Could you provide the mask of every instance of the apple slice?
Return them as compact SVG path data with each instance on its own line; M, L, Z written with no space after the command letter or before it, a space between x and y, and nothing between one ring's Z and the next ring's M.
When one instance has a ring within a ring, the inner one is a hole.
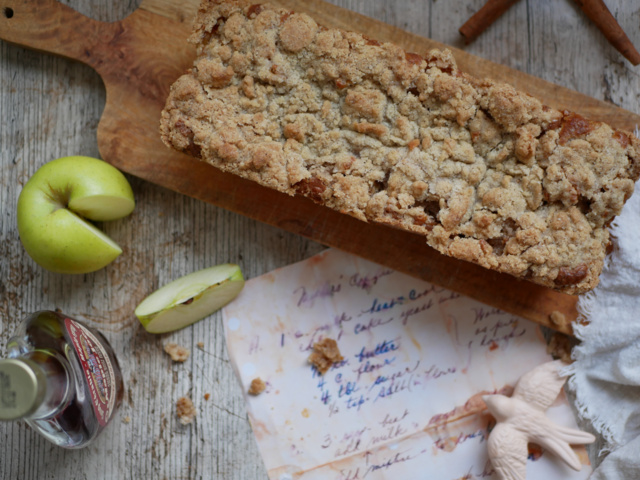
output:
M89 273L104 267L123 252L119 246L87 220L106 221L121 218L131 213L135 206L132 189L124 175L110 164L95 158L80 156L58 158L43 165L26 183L18 199L17 212L18 231L25 249L35 262L48 270L59 273Z
M197 271L182 277L158 289L142 301L135 310L135 314L148 332L153 333L164 333L180 329L192 324L217 311L236 297L244 287L244 278L238 265L232 264L223 264Z

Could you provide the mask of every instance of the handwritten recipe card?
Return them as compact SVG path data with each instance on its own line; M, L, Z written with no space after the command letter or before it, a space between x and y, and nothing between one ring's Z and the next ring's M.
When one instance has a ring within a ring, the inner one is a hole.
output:
M248 281L240 296L222 311L229 355L244 390L250 421L271 480L444 479L496 478L487 455L486 439L494 423L480 398L486 393L511 393L518 378L537 365L551 360L537 325L452 292L337 250L328 250L309 259ZM551 455L531 445L527 479L586 479L591 471L588 466L575 473ZM336 340L344 359L321 376L307 361L314 343L328 337ZM563 393L546 414L556 423L576 428L575 420ZM267 384L266 391L256 396L246 394L252 379L259 377ZM589 465L584 448L576 450L584 464Z

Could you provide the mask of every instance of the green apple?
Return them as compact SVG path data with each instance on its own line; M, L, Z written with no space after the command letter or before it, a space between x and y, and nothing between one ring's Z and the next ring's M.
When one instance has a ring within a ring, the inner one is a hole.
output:
M42 166L26 183L18 199L17 220L20 238L27 252L36 263L51 271L59 273L88 273L102 268L114 260L123 251L116 243L88 221L106 221L121 218L131 213L135 205L132 189L124 175L114 167L104 161L85 156L70 156L51 161Z
M135 310L135 314L148 332L153 333L164 333L180 329L196 322L213 313L234 299L240 292L244 285L244 278L238 265L232 264L223 264L197 271L182 277L158 289L142 301Z

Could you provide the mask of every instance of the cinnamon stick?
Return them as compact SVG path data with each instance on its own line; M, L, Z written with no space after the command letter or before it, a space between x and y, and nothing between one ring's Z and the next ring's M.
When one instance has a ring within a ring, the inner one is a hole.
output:
M601 31L609 42L626 58L635 66L640 64L640 55L621 27L611 13L602 0L575 0L582 10L596 25Z
M486 4L479 10L460 27L459 32L465 39L466 44L470 43L495 21L518 0L488 0Z

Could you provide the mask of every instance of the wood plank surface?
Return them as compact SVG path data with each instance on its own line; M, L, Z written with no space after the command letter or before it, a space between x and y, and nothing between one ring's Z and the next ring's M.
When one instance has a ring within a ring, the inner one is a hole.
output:
M312 240L327 220L320 216L300 225L295 217L278 228L172 191L191 193L189 184L178 187L158 180L171 190L140 179L136 170L130 177L138 203L132 217L103 225L104 230L124 248L124 254L107 268L89 275L65 276L45 272L26 255L17 236L15 209L21 186L44 162L70 154L100 155L105 147L98 133L100 120L122 92L85 64L0 42L0 153L2 189L0 193L0 316L0 352L21 317L37 309L60 308L102 330L114 345L124 369L127 390L125 402L115 422L94 445L79 451L64 451L51 446L19 422L0 424L0 479L165 478L265 479L266 475L247 420L242 397L227 357L219 314L179 332L158 337L146 334L132 314L136 304L150 291L178 276L221 262L239 262L248 278L318 253L325 246ZM323 22L367 31L376 30L375 38L396 40L417 53L428 47L423 37L465 50L455 54L463 67L480 72L484 64L469 53L518 70L505 75L520 88L534 88L525 73L557 84L552 93L565 103L567 87L594 99L580 97L573 109L631 129L640 110L640 77L570 0L543 0L517 3L475 42L465 48L457 30L484 0L332 0L334 4L393 26L387 28L362 17L346 14L326 16ZM187 30L193 8L176 1L144 1L114 0L67 0L63 3L102 23L153 16L166 18L171 32L158 28L140 32L145 40L153 41ZM77 58L91 39L95 48L107 46L105 34L115 35L119 29L104 30L89 22L94 28L76 29L60 54ZM640 46L640 6L623 0L606 0L609 7L636 46ZM191 395L200 413L194 425L179 425L172 404L184 394ZM173 341L192 348L192 355L186 364L173 364L162 352L162 343ZM5 0L0 3L0 26L11 8L18 22L23 0ZM327 15L320 2L287 2L286 7L313 10L318 16ZM70 26L42 9L39 14L52 30ZM38 39L42 29L30 34L42 50L52 50L51 40ZM239 189L216 193L241 203ZM433 272L416 274L446 277L438 264L427 265ZM98 66L98 58L84 60L104 74L109 65ZM306 211L300 202L290 206ZM127 108L113 116L122 118ZM204 350L195 346L203 340Z

